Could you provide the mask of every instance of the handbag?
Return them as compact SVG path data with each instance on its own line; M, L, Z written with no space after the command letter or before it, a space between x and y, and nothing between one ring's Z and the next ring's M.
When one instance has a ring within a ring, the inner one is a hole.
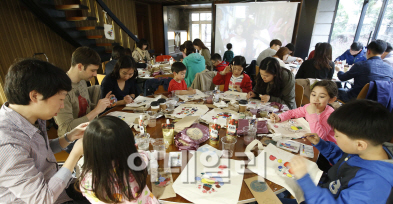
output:
M208 140L209 138L209 131L208 127L205 126L198 123L194 123L194 124L178 133L175 137L175 145L181 150L197 150L200 144Z

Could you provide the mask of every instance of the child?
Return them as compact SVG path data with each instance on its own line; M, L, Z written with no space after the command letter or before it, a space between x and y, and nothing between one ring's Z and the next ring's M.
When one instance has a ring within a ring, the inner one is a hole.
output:
M308 121L310 126L311 132L316 133L324 140L330 141L336 143L336 139L334 137L334 130L328 125L327 121L330 114L335 110L327 103L332 103L337 99L338 89L335 82L330 81L326 80L316 82L312 89L310 97L310 103L302 107L285 112L279 115L271 114L270 119L276 122L285 121L294 118L299 118L304 117Z
M219 72L224 71L224 69L230 64L226 63L228 62L222 61L220 54L216 53L211 56L211 61L214 68L214 71L218 71Z
M296 156L291 161L291 170L294 174L305 195L306 203L386 203L393 203L393 196L392 192L393 180L392 172L393 166L393 144L385 142L392 140L393 126L393 116L387 109L377 102L366 100L355 100L342 106L332 113L328 120L328 124L334 128L337 145L331 142L327 142L322 139L316 134L307 134L307 138L334 166L329 170L327 182L320 183L320 187L316 187L307 172L307 167L303 158Z
M231 52L232 46L231 42L230 44L229 42L226 46L228 50L226 51L225 52L223 57L223 61L225 61L225 62L229 63L233 60L234 54L232 50Z
M151 193L146 184L147 174L146 163L147 157L143 154L139 154L135 146L135 142L133 133L126 123L117 117L109 116L104 116L94 120L90 123L85 131L83 139L84 143L83 147L84 159L83 169L79 180L80 184L79 188L84 196L92 203L139 203L159 203L152 193ZM136 155L132 161L130 155ZM145 161L141 160L143 156Z
M183 63L179 62L175 62L174 64L173 62L171 69L174 75L174 78L170 81L168 89L168 92L175 91L176 91L176 94L183 95L187 95L196 94L196 90L191 88L188 88L187 90L187 85L184 79L186 74L187 69L185 65Z
M238 56L234 57L230 65L225 68L224 71L218 72L216 76L213 79L213 83L216 85L223 85L224 83L224 91L234 91L247 93L251 91L252 91L252 82L250 78L247 74L244 73L244 69L246 66L246 61L244 57L242 56Z

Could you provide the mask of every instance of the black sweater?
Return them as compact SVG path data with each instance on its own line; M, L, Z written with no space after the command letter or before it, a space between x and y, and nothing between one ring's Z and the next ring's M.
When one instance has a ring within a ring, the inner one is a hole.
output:
M314 59L310 59L312 60L307 60L303 62L298 71L295 77L297 79L315 78L318 79L332 79L334 72L334 62L329 62L329 64L331 67L332 68L325 67L320 69L316 69L314 65Z

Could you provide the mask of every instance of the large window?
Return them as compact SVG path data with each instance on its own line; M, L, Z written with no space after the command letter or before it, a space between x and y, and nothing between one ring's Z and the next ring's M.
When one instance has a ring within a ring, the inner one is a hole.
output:
M211 24L212 16L211 12L194 12L190 14L190 19L191 41L192 41L197 38L201 39L201 40L210 51L211 49Z
M393 0L390 0L385 10L384 16L382 19L382 21L380 29L378 35L378 39L381 39L391 43L392 45L393 41Z
M393 0L339 0L331 36L330 41L333 48L333 60L347 50L354 41L362 42L365 47L371 40L377 39L376 38L385 40L392 43L393 37ZM379 32L377 36L375 32Z

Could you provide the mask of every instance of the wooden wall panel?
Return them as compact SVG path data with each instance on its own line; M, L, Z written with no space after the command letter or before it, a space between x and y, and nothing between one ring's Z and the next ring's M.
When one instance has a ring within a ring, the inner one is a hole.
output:
M137 24L135 6L135 2L130 0L104 0L104 2L108 7L116 16L133 34L137 35ZM82 4L89 6L91 11L90 14L87 10L83 11L84 16L88 16L97 17L97 12L98 14L99 22L91 20L87 21L76 22L77 27L88 26L104 26L104 13L101 7L97 4L95 0L83 0ZM133 39L131 38L123 31L120 32L119 26L115 22L114 24L115 40L108 40L104 38L96 40L97 43L120 43L120 45L133 49L135 43ZM93 30L91 31L86 31L86 35L104 35L104 30ZM111 18L108 16L107 24L111 24L112 22Z
M1 29L0 35L0 104L2 104L4 99L2 89L4 79L10 65L18 58L23 58L32 57L34 53L38 53L42 52L47 54L50 63L51 62L65 71L69 69L70 65L71 56L75 48L56 34L40 21L26 8L18 0L2 0L0 8L0 31ZM39 59L45 59L42 55Z
M150 16L152 27L152 33L153 33L151 37L152 41L152 46L155 51L156 55L163 53L165 53L164 34L163 12L163 8L162 4L150 4L150 10L151 16Z

